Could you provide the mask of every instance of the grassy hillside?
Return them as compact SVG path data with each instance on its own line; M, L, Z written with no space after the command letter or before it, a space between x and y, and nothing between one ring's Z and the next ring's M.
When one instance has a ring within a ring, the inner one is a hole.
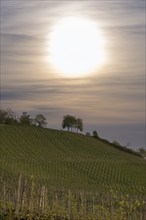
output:
M20 173L24 176L30 177L34 176L36 183L41 184L46 184L50 187L59 188L63 188L88 190L107 190L112 189L123 192L146 193L145 187L146 185L146 162L141 158L119 150L99 140L79 134L68 132L49 129L45 129L33 127L8 126L4 125L0 127L0 176L9 182L15 181L16 177Z

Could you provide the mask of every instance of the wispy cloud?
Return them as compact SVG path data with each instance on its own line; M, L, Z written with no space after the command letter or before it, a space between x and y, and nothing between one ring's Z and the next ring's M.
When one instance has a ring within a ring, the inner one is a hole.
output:
M25 110L34 114L42 111L47 117L50 126L60 128L60 123L63 115L68 113L76 115L84 119L85 129L88 130L96 128L108 138L113 138L114 135L121 139L128 142L130 138L133 144L144 144L144 134L145 106L145 8L145 3L143 0L123 1L39 1L10 0L1 2L1 82L1 103L5 108L10 107L19 112ZM106 40L107 63L99 70L95 74L83 79L67 79L59 76L46 61L47 57L48 36L54 24L62 17L71 15L86 17L95 21L98 27L102 30Z

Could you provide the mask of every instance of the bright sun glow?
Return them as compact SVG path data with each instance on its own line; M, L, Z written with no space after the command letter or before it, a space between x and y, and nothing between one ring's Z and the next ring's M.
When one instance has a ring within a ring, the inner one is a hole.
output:
M58 72L63 76L70 77L82 77L87 75L93 72L103 64L105 60L104 45L104 38L101 32L97 27L96 23L87 19L74 17L66 17L59 21L54 27L50 35L49 40L49 59Z

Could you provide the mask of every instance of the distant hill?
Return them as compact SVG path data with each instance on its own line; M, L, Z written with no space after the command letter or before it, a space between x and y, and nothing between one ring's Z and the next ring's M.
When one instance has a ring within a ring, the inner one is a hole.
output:
M146 193L146 161L142 158L117 149L101 140L86 136L81 134L44 128L40 128L29 126L28 127L22 126L12 126L4 125L0 127L0 175L2 179L7 180L9 183L13 183L17 178L18 174L28 177L34 176L35 180L37 184L46 184L50 187L59 189L60 188L76 190L80 190L97 191L101 190L105 191L111 189L123 192L127 192Z

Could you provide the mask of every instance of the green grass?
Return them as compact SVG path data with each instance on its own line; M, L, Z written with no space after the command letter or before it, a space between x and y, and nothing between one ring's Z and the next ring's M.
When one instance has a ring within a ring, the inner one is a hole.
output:
M0 175L3 179L12 184L16 180L19 173L29 178L29 177L34 176L36 183L41 185L44 184L51 188L91 191L107 191L112 188L116 191L140 194L146 194L146 161L139 157L119 150L99 140L79 134L57 130L37 128L37 127L7 126L0 126Z

